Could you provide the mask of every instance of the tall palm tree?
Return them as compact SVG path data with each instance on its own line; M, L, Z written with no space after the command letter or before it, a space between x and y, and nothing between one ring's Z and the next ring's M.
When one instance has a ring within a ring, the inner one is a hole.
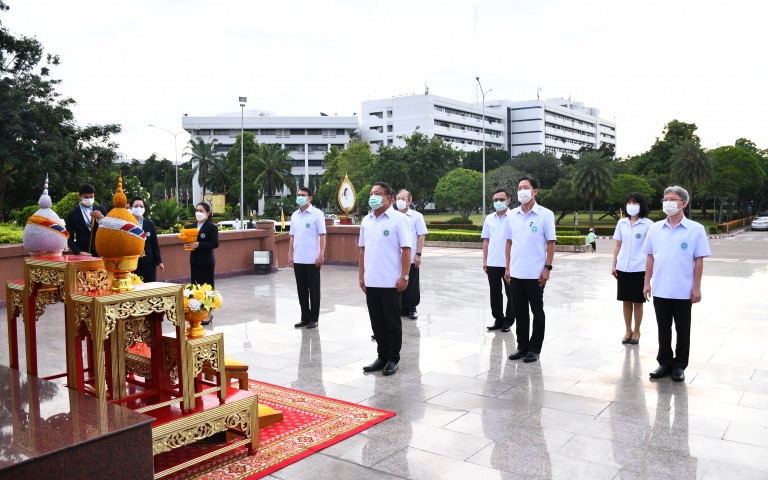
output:
M258 174L252 184L267 197L272 197L275 193L280 192L286 187L292 192L296 189L294 178L291 172L292 168L289 157L289 151L281 148L279 144L260 144L257 156L257 162Z
M205 142L202 138L198 137L195 139L190 139L188 145L188 150L182 155L190 157L193 176L196 172L198 176L198 182L202 189L203 196L205 194L208 184L207 184L209 175L214 173L214 171L224 172L221 162L221 157L216 151L216 145L218 141L214 139L209 142ZM197 199L192 200L197 202Z
M698 139L687 139L682 141L673 149L671 159L671 174L673 179L688 187L689 192L688 215L690 219L693 193L693 187L702 185L713 179L714 175L714 168L712 159L701 147Z
M572 185L573 191L584 198L589 199L589 225L594 226L593 222L594 200L605 196L610 192L613 176L610 164L610 159L601 152L596 150L582 153L574 166L572 181Z

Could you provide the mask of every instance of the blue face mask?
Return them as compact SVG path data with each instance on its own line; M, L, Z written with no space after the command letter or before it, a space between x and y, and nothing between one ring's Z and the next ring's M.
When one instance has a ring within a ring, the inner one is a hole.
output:
M368 203L371 209L375 210L381 207L383 202L383 196L377 195L371 195Z
M308 197L304 196L297 196L296 199L296 204L300 207L302 207L306 205L308 200Z
M494 207L497 212L500 211L507 209L507 203L503 201L495 201L493 204Z

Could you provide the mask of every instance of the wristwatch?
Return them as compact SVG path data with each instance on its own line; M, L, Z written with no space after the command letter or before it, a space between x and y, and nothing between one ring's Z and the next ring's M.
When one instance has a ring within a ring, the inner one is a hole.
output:
M546 264L543 266L551 271L553 267L551 264Z
M409 279L409 275L404 275L406 276L403 276L400 278L406 281L410 280Z
M422 255L422 253L421 252L417 252L416 255L417 256L421 257Z

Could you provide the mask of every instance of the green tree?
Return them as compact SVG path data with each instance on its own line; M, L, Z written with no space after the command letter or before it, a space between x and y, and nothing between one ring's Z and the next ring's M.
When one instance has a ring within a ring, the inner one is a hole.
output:
M556 184L561 175L560 162L555 155L550 152L525 152L512 157L509 162L512 167L521 172L536 179L542 189L550 188Z
M516 199L516 193L519 180L524 174L508 163L507 163L490 172L487 172L486 184L486 203L490 205L494 190L500 188L504 188L510 195L514 202Z
M152 209L152 221L156 224L158 228L167 229L172 227L181 219L186 218L186 212L184 208L180 206L173 200L168 200L162 199L155 203Z
M198 182L202 189L202 195L200 199L192 199L196 203L202 201L208 188L208 178L214 169L223 170L223 167L220 155L216 151L217 140L213 138L210 142L206 142L203 138L198 137L189 140L188 147L188 151L184 152L183 155L189 157L192 165L192 173L198 175Z
M336 200L337 190L342 180L346 174L359 194L360 188L367 184L366 175L369 167L373 162L375 158L371 151L370 146L366 141L355 140L350 142L349 147L341 151L334 146L325 154L326 170L322 177L318 191L320 201L327 202L336 208Z
M496 169L510 160L510 155L506 150L501 148L492 147L490 148L486 148L486 162L485 169L486 173ZM473 151L465 152L463 156L463 168L482 172L482 150Z
M714 173L713 164L712 160L709 156L701 147L698 140L692 138L681 141L672 151L671 164L671 176L674 181L679 182L686 186L689 193L688 215L690 218L693 199L694 186L700 186L711 180Z
M678 121L679 120L673 120L665 125L662 134L664 138L656 138L655 142L651 148L646 152L627 161L630 167L630 173L644 176L649 174L664 175L670 174L671 168L670 161L674 148L684 140L688 140L692 139L700 141L699 137L694 133L697 129L696 125Z
M571 179L567 176L559 179L557 183L552 188L540 191L537 197L538 202L555 212L560 211L560 215L556 220L556 224L560 224L560 222L567 214L578 210L583 204L583 199L573 191Z
M611 190L611 184L613 179L610 164L610 160L598 151L590 151L582 154L574 167L572 182L572 187L576 193L589 201L589 225L593 227L594 200L605 197Z
M655 194L655 190L645 178L639 176L627 174L618 174L613 181L611 191L608 197L608 201L615 207L624 208L626 199L629 194L635 192L641 193L649 203Z
M260 144L257 155L257 166L258 172L253 182L253 186L267 197L271 197L282 192L284 188L288 188L291 193L295 193L296 187L295 181L292 172L292 167L289 157L289 151L281 148L280 144Z
M730 216L734 203L741 199L746 199L758 193L763 186L766 179L766 174L755 154L745 149L733 146L723 146L709 152L714 164L714 177L704 187L705 192L718 199L721 205L726 204L730 206L728 214ZM725 213L721 209L720 221L725 221Z
M245 211L250 211L255 208L261 196L262 192L252 186L254 180L257 176L259 172L258 157L259 149L259 145L254 134L250 132L244 132L243 155L243 176L245 188L243 189L244 203L244 207ZM240 185L240 168L241 136L238 135L233 145L225 155L224 163L227 174L230 195L229 200L233 206L239 203ZM237 209L237 214L239 217L239 209Z
M368 206L368 201L370 196L370 192L372 188L372 184L366 184L357 191L355 201L356 209L359 215L361 215L370 208Z
M459 168L450 172L445 176L439 180L434 192L434 200L437 206L441 208L448 207L454 208L462 217L467 224L470 214L475 210L482 205L482 174L473 170Z

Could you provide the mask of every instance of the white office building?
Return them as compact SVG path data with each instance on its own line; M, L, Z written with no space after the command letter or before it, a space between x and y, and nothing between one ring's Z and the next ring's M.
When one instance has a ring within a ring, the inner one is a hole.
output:
M257 142L265 144L279 144L282 148L290 151L290 157L293 164L292 172L298 185L309 185L311 176L322 175L325 171L323 156L335 145L340 151L348 147L351 139L358 131L358 120L356 116L278 116L271 112L250 109L246 109L243 118L243 130L255 134ZM217 151L224 154L232 148L241 130L241 111L214 116L182 116L182 127L191 134L193 140L200 138L207 142L217 140ZM193 198L200 198L199 185L193 181Z

